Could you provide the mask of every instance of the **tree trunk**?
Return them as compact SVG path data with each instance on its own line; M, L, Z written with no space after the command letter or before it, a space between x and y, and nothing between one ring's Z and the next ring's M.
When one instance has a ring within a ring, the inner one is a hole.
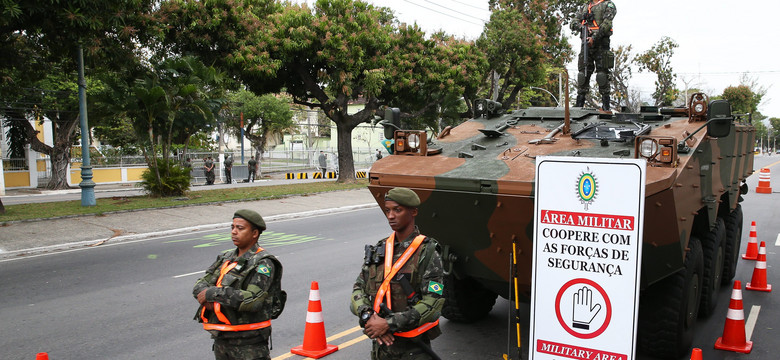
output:
M337 156L339 168L339 176L337 182L341 183L349 181L355 180L355 170L352 155L352 148L351 133L354 127L351 127L342 121L336 122L337 128L337 141L338 151Z
M70 155L70 145L63 146L62 142L57 141L50 154L51 166L51 178L46 187L48 189L65 189L69 188L67 181L67 177L69 176L68 167L71 158ZM89 148L85 150L89 152ZM31 171L35 171L35 169L31 169Z
M78 123L78 118L72 119L67 119L52 117L52 122L59 122L59 125L55 124L54 133L55 137L54 146L49 146L39 140L37 136L38 132L28 120L23 122L26 130L27 140L33 150L43 154L49 155L52 169L50 182L46 186L47 189L68 189L67 176L69 176L67 170L70 160L70 155L71 145L74 139L73 134L75 128ZM31 173L37 169L30 169Z

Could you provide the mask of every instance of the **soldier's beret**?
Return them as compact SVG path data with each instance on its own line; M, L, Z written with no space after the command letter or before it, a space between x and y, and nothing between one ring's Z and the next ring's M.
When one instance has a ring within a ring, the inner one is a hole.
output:
M403 206L410 207L416 207L420 205L420 200L418 196L415 192L410 189L402 187L398 187L392 189L388 191L385 197L386 202L388 200L394 201Z
M242 209L235 212L233 218L241 218L249 222L257 227L261 232L266 229L266 225L263 219L260 214L255 211L247 209Z

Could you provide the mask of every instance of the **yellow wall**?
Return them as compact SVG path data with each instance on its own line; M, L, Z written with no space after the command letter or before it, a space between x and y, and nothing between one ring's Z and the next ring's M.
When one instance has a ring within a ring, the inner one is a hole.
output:
M46 168L47 162L47 161L43 159L39 159L35 162L37 162L37 166L36 164L37 169L39 172L43 172L47 170Z
M140 181L141 179L141 174L148 168L146 167L137 167L135 168L127 168L127 180L130 181Z
M96 183L117 183L122 182L121 168L98 168L93 170L93 181ZM141 181L141 173L147 168L143 167L144 168L127 168L127 181ZM80 169L72 169L71 174L71 184L77 184L82 181Z
M4 173L5 188L24 187L29 187L30 185L29 176L29 172L25 171L18 172L6 171Z

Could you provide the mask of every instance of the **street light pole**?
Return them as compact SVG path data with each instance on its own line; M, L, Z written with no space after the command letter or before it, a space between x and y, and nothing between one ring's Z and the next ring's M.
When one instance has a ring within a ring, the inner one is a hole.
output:
M93 175L90 159L89 137L89 131L87 119L86 88L84 73L83 48L81 44L79 44L78 53L78 87L79 109L79 115L81 135L82 158L81 173L82 180L79 185L81 188L81 206L95 206L96 203L94 191L95 183L92 179Z

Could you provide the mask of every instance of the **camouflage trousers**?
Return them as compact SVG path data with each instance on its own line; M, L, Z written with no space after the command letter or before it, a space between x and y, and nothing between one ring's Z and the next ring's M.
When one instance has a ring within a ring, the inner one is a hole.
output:
M396 336L394 344L390 346L379 345L376 341L371 342L373 343L371 355L371 360L429 360L433 359L423 348L411 341ZM424 334L421 339L425 343L430 347L430 341Z
M240 339L230 340L216 339L213 345L213 349L216 360L271 360L267 341L261 338L261 342L247 344L247 339Z
M610 69L614 66L610 62L615 60L610 57L610 37L605 37L598 41L591 47L587 47L587 64L585 63L582 51L580 51L578 62L578 76L577 80L578 96L587 96L590 89L590 82L591 76L595 71L599 93L603 96L610 96Z

